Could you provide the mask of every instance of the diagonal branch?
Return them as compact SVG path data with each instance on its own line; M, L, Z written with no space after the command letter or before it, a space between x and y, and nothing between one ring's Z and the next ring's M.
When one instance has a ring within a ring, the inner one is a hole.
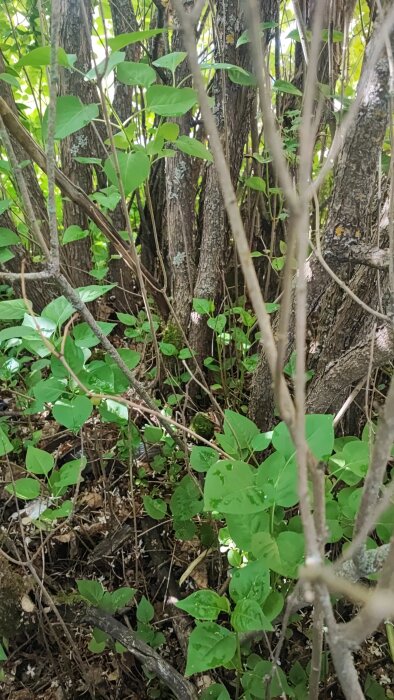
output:
M83 209L88 217L93 221L113 244L117 251L122 257L126 265L135 273L135 264L129 251L119 238L115 227L81 189L74 184L61 170L55 168L54 176L56 184L64 195L70 198L75 204ZM47 174L47 160L44 152L19 121L5 102L0 96L0 114L8 131L23 147L32 160ZM146 268L141 269L162 316L167 317L168 313L168 303L156 280Z
M179 700L197 700L197 693L193 685L180 674L164 659L159 654L137 637L135 633L108 614L95 608L88 608L83 615L83 620L97 627L125 646L127 650L142 662L144 666L156 675L167 687L171 689L175 696Z

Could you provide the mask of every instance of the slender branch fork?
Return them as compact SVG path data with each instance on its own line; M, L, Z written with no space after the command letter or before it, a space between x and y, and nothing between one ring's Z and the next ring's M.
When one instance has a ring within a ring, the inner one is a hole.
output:
M208 133L224 201L248 290L262 333L262 342L275 384L277 398L281 413L289 428L296 446L298 463L300 508L306 542L306 565L299 578L310 583L317 605L315 620L321 630L324 616L328 629L329 643L340 682L346 697L353 700L364 698L351 653L357 636L351 627L338 630L328 592L340 580L321 563L322 540L317 537L325 532L324 494L320 481L316 479L316 465L310 457L304 436L305 414L305 343L306 321L306 282L303 272L307 255L308 237L308 203L334 162L344 138L356 115L362 100L362 92L357 97L353 108L335 138L325 165L316 181L310 185L311 162L314 136L311 132L319 38L313 39L308 58L309 69L307 76L301 133L300 162L298 186L303 195L298 195L293 185L284 155L281 139L271 109L268 74L262 59L261 42L258 29L260 20L255 0L246 2L249 19L252 51L257 75L266 141L273 156L273 163L283 190L293 226L292 234L297 243L298 257L296 324L297 369L295 384L295 406L288 393L281 370L283 347L279 353L265 311L264 301L257 280L228 168L213 115L210 109L199 65L192 21L184 11L181 0L173 0L184 32L184 40L204 122ZM386 604L375 610L376 596L364 600L365 606L360 614L375 622L390 610L394 598L391 593L385 598ZM375 35L368 68L372 71L384 45L388 23L391 29L394 19L394 12L392 7L385 20L385 32L381 31ZM311 678L312 697L318 697L318 671L314 667L320 660L322 634L318 631L315 636L314 661ZM376 447L376 457L369 472L384 471L388 457L387 450ZM315 509L321 513L317 523L313 517L307 486L308 467L314 477L313 482ZM313 37L319 37L324 3L318 2ZM393 442L389 425L390 419L386 415L386 420L380 423L380 429L385 436L384 444ZM359 628L362 618L351 621ZM376 497L371 503L364 494L369 507L376 502ZM351 596L352 589L350 584L345 594ZM360 633L356 641L363 641ZM391 407L388 400L387 415ZM391 546L385 554L390 556Z

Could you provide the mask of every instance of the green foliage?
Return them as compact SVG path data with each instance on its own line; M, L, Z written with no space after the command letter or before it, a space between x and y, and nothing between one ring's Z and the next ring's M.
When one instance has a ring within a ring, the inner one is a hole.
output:
M0 382L18 398L18 407L27 417L45 413L74 435L97 423L109 423L115 435L114 446L103 459L135 460L141 442L161 448L146 468L135 467L134 486L141 496L145 512L156 521L172 521L172 536L183 541L199 537L204 548L218 545L227 557L230 580L226 596L208 588L196 591L176 604L196 621L188 645L186 676L222 667L237 676L237 694L246 699L307 696L307 672L297 661L286 675L269 661L249 652L243 641L243 633L273 631L304 559L305 543L299 512L298 470L295 445L283 421L264 434L247 416L249 381L259 360L257 323L247 298L195 298L188 303L210 331L212 351L203 361L211 391L224 413L222 428L216 432L206 404L198 405L199 396L190 398L189 387L194 369L193 354L173 320L164 325L156 310L115 311L117 323L99 320L98 327L107 337L117 328L120 357L130 371L141 370L144 380L158 379L161 370L151 362L154 337L167 373L163 392L155 394L159 415L178 419L179 414L196 434L212 442L212 446L193 444L190 451L190 470L185 456L162 427L147 424L140 432L130 420L130 411L120 397L130 391L130 382L111 356L97 349L101 341L88 324L76 317L66 326L77 309L63 296L56 297L36 314L23 299L14 299L2 286L0 306ZM158 160L181 154L200 161L199 191L203 200L202 184L213 157L201 128L196 90L177 79L187 57L184 51L168 52L154 60L146 42L168 31L158 28L127 33L108 39L105 58L85 72L85 82L97 82L107 95L114 79L134 88L129 117L124 123L108 103L116 153L111 152L111 140L103 137L109 156L104 160L94 151L71 152L73 160L91 171L95 190L90 196L106 218L118 208L123 189L135 237L148 201L146 186ZM368 426L360 439L350 436L335 439L332 415L306 415L305 436L311 452L324 470L328 543L339 543L351 538L375 434L374 425ZM12 420L0 418L0 457L14 456L24 471L4 487L7 493L20 500L37 527L49 529L73 513L73 487L81 483L86 457L58 464L53 454L38 447L38 435L22 445ZM38 17L23 15L14 37L6 22L3 52L6 58L6 72L0 74L1 85L14 93L20 118L34 138L46 144L48 121L47 67L50 63L50 46L38 45L45 35L44 21L38 37ZM282 190L272 178L272 157L263 138L252 155L249 142L239 177L240 202L261 204L277 240L273 250L261 249L250 252L257 265L268 260L274 275L284 268L288 252L284 234L288 213ZM297 29L290 30L282 55L281 77L272 82L273 102L281 108L290 94L293 110L277 111L287 162L297 171L303 93L291 78L294 45L301 40ZM112 615L132 604L137 635L155 648L166 641L154 625L155 609L143 595L135 606L136 589L125 587L109 592L100 581L77 580L80 598ZM35 250L18 196L10 163L0 161L2 188L0 214L9 213L16 230L0 226L0 265L14 258L13 245L32 254L32 262L42 264L44 257ZM89 127L102 127L98 104L62 93L56 100L55 140L60 141L79 132L82 145ZM110 279L111 262L117 257L97 225L92 223L60 227L62 247L86 240L93 250L91 276L98 281ZM200 64L208 90L214 71L222 71L223 85L257 88L256 75L235 63L215 62ZM327 100L338 122L353 101L360 68L356 67L347 86L319 85L320 99ZM360 3L360 18L356 20L348 54L361 66L368 21L365 3ZM115 284L93 284L75 290L81 301L90 304L115 288ZM389 543L394 527L393 506L380 516L373 537ZM95 628L88 649L97 654L110 647L121 653L125 648ZM217 682L201 694L202 700L229 700L231 694ZM58 48L58 64L69 76L75 69L75 57ZM371 698L385 697L383 689L368 675L364 692ZM343 33L333 28L322 30L322 41L342 42ZM127 62L125 48L139 42L142 60ZM251 40L247 30L237 38L225 37L238 51ZM291 382L296 374L296 356L293 352L283 371ZM195 126L186 133L172 119L186 115ZM321 169L320 141L313 157L313 177ZM266 21L259 26L262 37L281 24ZM105 38L101 18L95 18L99 41ZM390 164L388 140L382 157L383 169ZM57 212L60 221L64 198L57 195ZM280 305L268 302L267 313L275 313ZM129 233L121 230L118 235L130 246ZM0 644L0 663L6 659L6 649ZM324 149L329 147L331 135L326 132ZM290 23L294 14L286 4ZM135 238L138 255L142 244Z
M90 123L94 119L98 117L99 111L97 104L90 104L84 105L79 98L71 95L57 97L56 110L55 138L60 140L78 131ZM46 137L47 124L48 116L48 112L46 111L44 116L43 125L43 130L44 140Z
M185 675L188 676L221 666L229 664L235 655L237 644L237 639L236 634L221 626L214 622L199 622L192 632L189 638L187 661Z
M64 501L61 507L57 507L58 499L66 493L69 487L78 484L82 478L81 474L86 465L86 458L82 457L68 462L59 468L56 468L54 456L29 444L26 454L25 463L26 472L37 477L44 477L43 479L33 478L29 476L20 478L5 486L5 490L19 498L27 501L36 499L40 497L41 503L36 513L35 520L40 519L40 521L51 520L61 517L69 517L71 510L71 501Z
M196 91L191 88L179 88L162 85L154 85L149 87L146 93L146 106L152 112L160 116L168 117L181 116L186 113L197 104L197 96Z

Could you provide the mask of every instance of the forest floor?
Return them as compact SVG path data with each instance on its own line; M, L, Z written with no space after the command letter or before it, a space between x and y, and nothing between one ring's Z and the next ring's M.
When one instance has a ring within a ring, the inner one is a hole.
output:
M75 496L73 516L55 523L48 532L40 528L23 513L17 511L15 499L2 489L0 493L0 509L2 549L11 560L1 556L0 600L11 599L16 590L23 590L22 603L10 608L12 634L9 639L8 659L2 666L1 698L5 700L84 700L88 698L105 698L109 700L143 700L174 697L157 679L146 673L133 655L115 653L110 644L100 653L90 652L91 628L75 623L73 615L78 580L99 580L109 592L128 585L137 590L136 600L144 595L154 607L154 613L149 628L151 633L162 632L166 641L156 650L180 672L184 672L187 637L192 625L191 619L173 605L177 598L207 587L224 594L229 582L227 557L215 543L205 549L206 556L197 559L203 550L200 536L184 542L174 538L170 520L155 521L145 515L142 496L154 494L168 500L172 492L167 469L157 474L146 460L131 464L119 458L119 434L117 429L91 420L84 428L83 442L48 419L40 425L34 425L35 430L42 429L42 436L38 446L55 455L59 465L85 452L87 465ZM372 700L394 697L394 670L383 625L356 656L357 668ZM310 657L312 627L310 611L305 609L292 617L282 655L282 668L287 672L297 662L305 668ZM321 698L343 698L328 661L321 685ZM237 698L240 693L234 673L229 671L210 671L209 679L225 683L231 698ZM274 632L253 643L253 649L269 660L281 629L278 624ZM136 607L134 602L117 615L121 621L137 629ZM18 417L20 440L32 429L31 417ZM343 602L337 605L338 620L350 618L352 609ZM24 467L9 463L14 480ZM31 561L30 569L10 560ZM6 469L2 479L7 483L12 475ZM130 468L132 472L133 494L130 485ZM179 583L189 566L188 576Z

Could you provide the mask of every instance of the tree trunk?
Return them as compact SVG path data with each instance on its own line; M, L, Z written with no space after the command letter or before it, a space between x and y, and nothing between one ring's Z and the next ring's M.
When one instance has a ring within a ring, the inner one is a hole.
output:
M229 229L215 169L213 165L208 167L202 208L202 235L196 281L194 288L193 297L217 301L223 278L224 270L234 263L233 247L229 245ZM253 89L232 83L226 71L216 71L213 83L214 109L216 121L230 166L232 179L235 186L239 175L250 123L250 107L255 93ZM236 64L247 70L251 71L251 62L248 47L243 46L236 48L237 39L246 28L246 21L238 0L229 0L229 2L217 4L214 18L215 40L214 61ZM207 325L205 317L193 311L190 323L190 343L200 363L209 353L211 332ZM260 0L260 11L265 21L276 21L278 14L278 4L273 0Z
M373 71L367 71L365 62L358 89L364 97L357 118L348 132L335 169L334 188L323 238L323 253L332 270L363 301L379 311L378 280L379 274L381 295L385 296L389 279L386 273L354 264L359 249L367 249L385 238L381 229L377 235L381 222L378 217L381 208L376 203L377 177L380 152L388 121L388 62L384 51ZM394 344L393 329L367 313L342 290L321 267L319 261L312 256L306 265L309 283L308 312L310 332L310 345L307 367L316 371L308 387L307 408L309 412L337 411L352 385L366 375L369 368L375 369L392 359ZM249 415L262 427L267 427L272 421L274 406L271 380L264 355L253 378ZM294 313L290 330L289 355L293 347Z
M68 53L77 54L75 67L84 74L90 69L92 58L91 40L92 12L91 0L62 0L60 35L59 45ZM74 158L92 156L92 146L97 140L93 129L91 124L62 140L60 145L62 168L66 175L87 194L93 193L92 166L79 163ZM67 244L62 249L62 260L70 281L75 287L92 284L94 280L87 274L92 267L90 237ZM60 94L78 96L83 104L97 102L97 97L94 93L93 83L84 80L79 72L60 69ZM64 230L71 225L78 225L84 230L88 229L89 223L85 214L71 201L63 199L63 218Z
M165 169L166 203L166 227L168 238L168 257L169 287L172 298L175 315L182 329L186 332L190 315L190 306L192 297L196 271L196 228L195 205L198 172L190 157L178 150L173 158L166 158ZM190 72L188 62L184 61L178 68L176 72L176 83L186 86L190 86L190 79L185 81ZM179 125L179 135L189 135L191 128L191 117L190 112L174 121ZM171 51L178 51L182 49L182 37L179 30L174 32ZM194 4L194 0L184 0L184 9L188 12L192 11Z

